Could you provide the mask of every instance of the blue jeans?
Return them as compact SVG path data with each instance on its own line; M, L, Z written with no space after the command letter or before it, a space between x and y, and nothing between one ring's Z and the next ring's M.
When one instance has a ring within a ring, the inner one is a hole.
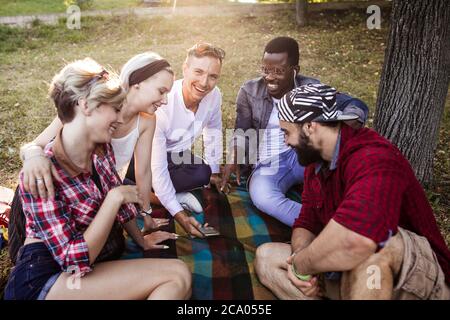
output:
M281 154L270 162L258 163L252 173L249 183L249 190L252 201L257 208L282 222L287 225L292 226L299 214L301 209L301 204L286 197L286 193L292 186L302 183L304 178L304 168L298 163L296 153L294 149L290 149Z
M17 257L16 264L9 277L7 285L5 289L4 296L5 300L43 300L61 273L61 268L51 255L44 243L40 242L26 245L20 248Z

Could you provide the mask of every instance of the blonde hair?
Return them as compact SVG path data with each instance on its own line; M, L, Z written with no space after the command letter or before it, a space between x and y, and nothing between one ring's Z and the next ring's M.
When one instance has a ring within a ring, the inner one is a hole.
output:
M120 80L122 85L124 89L128 92L130 87L129 82L130 75L135 71L139 69L156 61L164 59L160 55L154 52L149 51L139 54L135 55L135 56L128 60L122 68L120 74ZM162 69L167 71L173 75L174 71L169 67Z
M80 99L86 99L87 103L89 109L93 109L104 103L109 104L115 108L120 109L125 98L126 94L120 83L116 74L107 71L99 64L91 58L87 58L72 62L66 65L59 73L55 75L50 85L49 92L49 96L54 102L57 109L58 116L63 123L71 122L75 116L75 107Z
M186 61L187 62L189 58L190 57L194 56L198 58L204 57L206 56L215 58L219 60L221 65L222 64L225 57L225 51L222 49L209 43L203 42L201 42L194 45L194 46L187 50L187 54Z

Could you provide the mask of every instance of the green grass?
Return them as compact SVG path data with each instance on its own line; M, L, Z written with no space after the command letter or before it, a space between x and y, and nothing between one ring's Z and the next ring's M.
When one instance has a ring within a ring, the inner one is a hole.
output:
M66 11L65 0L0 0L0 16L7 16L28 15L54 13L62 13ZM142 0L92 0L92 5L85 10L102 10L128 8L141 7L145 6ZM177 0L177 7L190 6L207 6L221 4L230 4L230 0ZM289 2L289 0L260 0L259 3L271 3L269 4ZM173 0L163 0L158 6L173 6Z
M301 73L318 78L365 101L370 109L369 126L375 109L376 96L384 55L388 26L384 23L381 30L366 30L364 13L345 12L338 15L333 13L317 14L312 17L310 26L300 29L296 28L294 12L279 12L269 16L257 17L244 16L224 17L162 17L140 18L132 16L126 17L92 18L82 19L82 30L67 30L63 22L56 26L35 25L28 30L0 27L0 184L14 189L21 164L18 155L18 147L25 142L30 141L43 130L55 115L55 109L46 96L48 84L54 74L68 61L89 56L104 64L117 69L135 54L148 50L154 50L168 59L173 65L178 78L181 74L181 65L187 49L194 43L201 40L215 43L226 50L227 55L219 85L223 94L223 119L225 128L232 128L234 124L236 95L240 86L245 80L256 76L264 45L274 36L287 35L298 39L301 45ZM435 211L438 222L448 244L450 244L450 121L450 98L441 127L435 166L436 185L428 190L429 197Z
M0 0L0 16L4 16L27 15L45 13L51 13L64 12L66 8L64 4L64 0Z
M3 298L3 289L6 285L7 278L11 267L8 254L6 248L4 248L4 249L0 251L0 300L4 299Z
M66 6L63 0L0 0L0 16L32 15L34 14L61 13L66 11ZM92 6L88 9L93 10L115 9L122 8L136 7L141 5L142 1L138 0L94 0Z

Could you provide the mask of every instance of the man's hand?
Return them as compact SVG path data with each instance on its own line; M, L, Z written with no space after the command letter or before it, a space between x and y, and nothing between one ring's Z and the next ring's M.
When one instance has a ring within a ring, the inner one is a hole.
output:
M210 178L210 186L213 185L217 190L220 194L220 192L229 193L230 189L228 183L224 180L221 178L220 174L216 173L217 174L212 174Z
M188 216L186 212L184 211L179 211L174 217L175 219L183 228L189 235L201 238L204 238L204 235L198 230L202 225L193 217Z
M220 186L224 188L227 184L228 185L229 178L232 172L233 173L234 173L236 177L236 182L239 187L241 182L240 179L241 179L240 174L240 166L236 164L226 164L224 167L223 171L222 182L222 186Z
M288 277L292 284L297 288L306 296L312 298L321 296L320 288L319 284L318 279L317 277L312 277L311 280L307 281L303 281L297 278L294 274L292 270L292 264L294 263L293 258L294 255L290 255L286 260L287 266Z

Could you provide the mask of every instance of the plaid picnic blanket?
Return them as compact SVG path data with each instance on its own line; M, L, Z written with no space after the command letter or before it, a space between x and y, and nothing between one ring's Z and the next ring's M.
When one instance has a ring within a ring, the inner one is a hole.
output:
M242 187L236 187L228 196L211 189L204 189L192 192L203 204L204 212L194 216L201 223L207 222L221 232L220 236L203 239L188 239L182 238L166 241L171 249L161 250L153 250L142 253L131 239L127 239L127 248L122 259L128 259L144 257L160 257L171 258L178 257L188 265L193 275L193 284L192 299L200 300L233 299L271 299L275 298L258 280L253 264L256 248L267 242L285 242L290 240L291 228L281 223L277 220L259 211L251 202L248 192L243 182ZM164 230L181 234L185 234L181 227L171 219L170 225ZM170 216L165 209L154 210L154 216L162 218ZM299 194L289 192L289 198L300 201Z

